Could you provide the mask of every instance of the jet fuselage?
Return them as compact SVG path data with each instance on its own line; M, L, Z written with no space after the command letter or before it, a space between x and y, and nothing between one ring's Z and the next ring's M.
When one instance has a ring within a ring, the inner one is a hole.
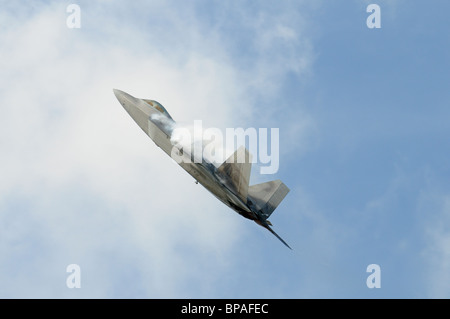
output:
M174 150L174 145L171 139L172 133L176 123L162 106L157 101L138 99L120 90L114 89L114 93L121 104L128 113L139 126L155 143L159 147L171 157L174 151L179 155L181 150ZM192 154L183 153L182 156L185 156L185 161L182 161L178 164L185 170L197 181L202 185L216 197L228 206L243 216L252 220L259 221L257 214L251 210L243 200L226 185L227 181L218 173L217 168L214 164L208 162L202 157L201 162L195 161Z

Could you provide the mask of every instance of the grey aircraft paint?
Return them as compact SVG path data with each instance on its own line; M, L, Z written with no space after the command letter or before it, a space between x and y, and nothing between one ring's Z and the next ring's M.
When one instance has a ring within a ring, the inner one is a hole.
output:
M271 223L267 220L289 191L288 187L279 180L249 186L249 180L251 168L251 155L245 147L240 147L230 158L221 165L217 167L202 157L201 161L194 161L193 156L178 149L180 155L191 158L178 164L217 198L242 216L254 221L263 227L267 229L289 248L288 244L270 228ZM171 157L174 147L171 139L176 123L164 107L159 103L153 100L141 99L136 98L120 90L114 89L114 94L127 112L144 132L166 153ZM245 159L244 163L236 162L236 158Z

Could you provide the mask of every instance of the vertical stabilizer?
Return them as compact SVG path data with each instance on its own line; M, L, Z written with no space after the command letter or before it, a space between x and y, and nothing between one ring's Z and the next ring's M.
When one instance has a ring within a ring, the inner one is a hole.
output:
M226 177L229 183L228 186L233 189L240 198L245 202L247 201L248 190L249 186L249 181L251 169L251 155L245 147L241 146L238 150L229 157L218 169L218 171L222 176Z
M290 190L281 180L272 181L263 183L250 186L248 190L248 196L259 211L264 215L265 219L267 219L281 202Z

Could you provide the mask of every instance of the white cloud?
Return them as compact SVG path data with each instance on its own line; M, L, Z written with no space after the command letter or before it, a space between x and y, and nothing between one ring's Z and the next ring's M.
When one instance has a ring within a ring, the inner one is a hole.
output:
M450 231L448 227L450 220L450 195L435 194L437 192L425 192L420 199L420 209L422 216L425 243L425 247L421 251L424 261L425 268L424 279L425 293L428 298L450 298L450 275L448 271L450 267Z
M0 297L108 297L131 296L168 297L193 297L210 290L217 277L210 269L226 269L232 266L233 251L239 240L243 221L198 185L151 142L121 107L112 93L112 88L118 88L138 97L155 99L162 103L176 120L203 119L205 123L220 127L230 126L234 113L252 101L246 92L250 85L243 82L249 75L232 64L224 46L220 46L218 34L206 38L194 12L156 5L151 15L166 14L173 24L154 24L155 30L165 29L162 35L181 30L187 38L173 36L166 40L156 33L146 36L144 28L134 28L131 20L121 20L121 11L105 12L113 6L82 5L82 28L71 30L65 27L66 11L63 5L44 5L24 15L17 15L24 7L18 4L0 12L0 20L14 24L0 35L0 70L0 100L2 111L0 122L0 224L2 228L0 234ZM79 293L65 288L65 267L72 263L80 264L82 271L82 288ZM296 35L288 26L275 25L272 37L289 40ZM257 76L267 79L266 71L259 69ZM193 288L190 284L202 277L201 284ZM99 20L95 30L91 18L97 16ZM167 46L179 41L173 49Z

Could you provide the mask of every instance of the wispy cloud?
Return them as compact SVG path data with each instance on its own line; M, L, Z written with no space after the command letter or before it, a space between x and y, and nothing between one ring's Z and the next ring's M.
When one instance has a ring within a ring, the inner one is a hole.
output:
M450 232L448 228L450 221L450 196L447 194L442 194L433 189L421 195L420 201L420 211L422 215L424 246L421 250L421 255L424 259L424 265L423 282L425 289L424 293L427 297L434 298L449 298L450 294L450 288L448 284L450 280L450 276L448 272L450 268Z
M249 89L257 84L246 82L256 70L255 80L269 82L291 69L300 72L305 66L292 49L286 59L270 43L275 42L285 50L288 42L296 43L294 27L266 19L253 22L250 12L245 13L252 26L265 29L252 45L273 53L257 57L250 70L241 70L226 38L217 31L209 34L194 6L165 5L161 3L128 5L118 2L81 3L82 29L68 29L65 24L67 14L63 5L53 2L36 5L31 11L20 4L10 5L0 13L0 20L10 24L0 36L1 70L0 78L2 114L0 121L0 222L2 226L0 252L0 296L5 297L195 297L221 294L210 287L221 277L217 270L233 268L234 252L242 235L242 220L220 204L152 144L122 109L112 93L112 88L120 88L138 97L153 98L164 104L176 120L202 119L218 127L230 126L235 113L254 100ZM83 272L81 291L73 291L65 287L65 266L78 262ZM277 68L271 64L271 56L276 55ZM143 16L148 20L142 22L133 18Z

